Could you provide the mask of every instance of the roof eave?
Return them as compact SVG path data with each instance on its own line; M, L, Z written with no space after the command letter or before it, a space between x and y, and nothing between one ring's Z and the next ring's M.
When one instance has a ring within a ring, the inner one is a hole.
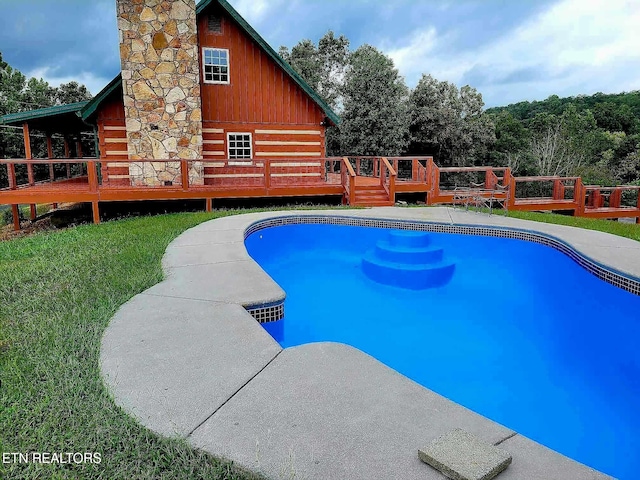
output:
M33 120L55 116L70 113L81 111L89 101L83 101L70 104L57 105L40 109L8 114L0 117L0 124L10 125L14 124L27 123L31 120Z
M121 75L120 73L99 92L96 96L91 99L83 109L79 112L79 116L86 122L96 111L101 103L117 88L121 85Z

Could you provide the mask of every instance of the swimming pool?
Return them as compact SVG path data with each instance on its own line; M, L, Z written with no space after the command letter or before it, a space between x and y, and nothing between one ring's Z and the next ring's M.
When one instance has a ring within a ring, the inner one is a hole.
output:
M636 407L640 398L640 355L638 351L640 298L596 278L565 255L549 247L514 239L430 233L431 244L443 248L444 260L456 266L447 284L423 289L400 288L373 280L363 271L362 259L374 251L377 243L387 241L392 230L338 225L287 225L259 230L245 239L248 252L286 292L285 319L265 326L284 347L319 341L336 341L355 346L424 386L576 460L620 478L631 478L640 467L640 413Z

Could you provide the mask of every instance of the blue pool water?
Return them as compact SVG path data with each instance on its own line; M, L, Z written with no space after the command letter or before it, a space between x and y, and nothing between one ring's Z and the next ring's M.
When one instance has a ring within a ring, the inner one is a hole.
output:
M450 282L440 287L415 290L376 282L363 272L362 260L394 230L332 225L289 225L260 230L246 238L247 251L286 292L285 319L266 326L283 347L322 341L342 342L358 348L419 383L436 392L576 460L621 479L636 479L640 468L640 298L596 278L560 252L541 245L513 239L430 233L431 244L443 248L445 262L456 264Z

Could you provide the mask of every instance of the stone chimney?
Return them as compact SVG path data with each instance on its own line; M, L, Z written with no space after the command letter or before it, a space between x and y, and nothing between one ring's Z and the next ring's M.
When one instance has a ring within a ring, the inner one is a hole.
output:
M202 159L202 123L195 0L116 0L117 7L124 104L129 158L133 161L143 159L165 160L170 159ZM180 185L179 161L174 162L130 163L130 176L133 185ZM203 183L202 162L190 162L190 179L192 183Z

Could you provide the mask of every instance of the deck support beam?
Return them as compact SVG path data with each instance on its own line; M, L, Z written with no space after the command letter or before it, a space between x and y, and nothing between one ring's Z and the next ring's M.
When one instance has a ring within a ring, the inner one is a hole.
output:
M31 142L30 137L30 133L28 123L24 122L23 125L23 130L25 153L25 159L29 160L32 159ZM33 164L27 164L28 182L30 186L34 185L35 183L33 168ZM37 215L36 204L30 204L30 217L33 222Z
M96 224L100 224L99 201L92 201L92 209L93 223Z
M213 203L213 199L209 197L205 199L205 211L207 212L211 212L212 210Z

